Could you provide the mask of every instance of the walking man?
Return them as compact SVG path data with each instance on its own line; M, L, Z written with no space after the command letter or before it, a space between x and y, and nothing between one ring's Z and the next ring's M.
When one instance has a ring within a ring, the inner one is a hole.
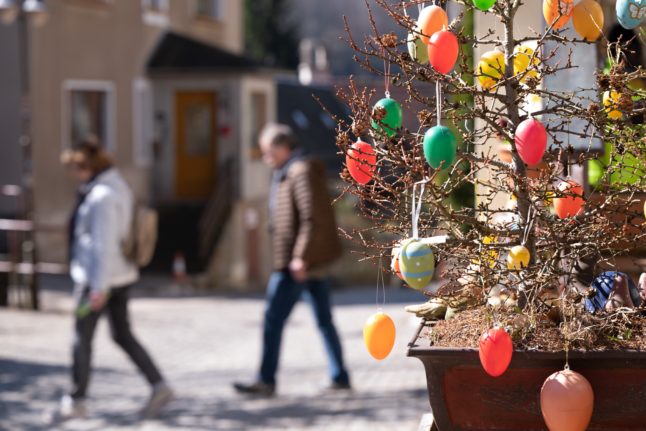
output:
M322 163L304 155L298 147L293 132L287 125L269 124L261 132L259 142L265 163L274 169L269 199L269 215L273 257L273 272L268 282L266 309L264 319L262 356L258 380L251 384L234 383L234 388L240 393L265 396L272 396L275 391L281 341L284 326L294 306L305 291L314 313L327 351L332 390L347 390L351 388L348 373L344 366L341 343L332 318L329 287L325 277L325 267L341 255L341 251L331 201L326 186L324 167Z

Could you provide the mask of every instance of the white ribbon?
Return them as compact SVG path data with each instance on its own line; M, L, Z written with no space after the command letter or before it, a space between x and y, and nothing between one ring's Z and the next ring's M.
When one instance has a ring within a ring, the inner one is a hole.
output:
M423 197L425 190L425 185L430 180L424 180L414 184L413 188L412 199L412 210L411 214L412 218L412 237L415 239L419 239L418 225L423 201ZM418 198L417 196L417 187L420 186L420 193Z
M441 124L441 109L442 105L441 100L441 94L442 94L439 80L437 80L436 83L436 102L437 108L436 106L437 112L436 110L437 120L437 125L440 126Z

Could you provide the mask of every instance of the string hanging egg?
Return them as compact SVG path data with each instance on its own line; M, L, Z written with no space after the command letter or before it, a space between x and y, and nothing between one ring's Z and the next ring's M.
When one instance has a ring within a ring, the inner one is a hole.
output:
M574 28L577 34L588 41L592 42L598 39L602 32L604 21L604 16L602 8L596 0L582 0L573 8L572 15L572 20Z
M373 128L378 133L392 138L398 129L402 126L403 116L403 112L400 104L390 97L386 97L381 99L374 105L373 110L371 124ZM376 121L374 117L380 117L379 112L386 111L379 121Z
M425 7L420 13L418 20L418 25L423 43L428 44L431 36L438 31L448 28L448 17L445 11L440 6L434 5Z
M503 374L507 369L511 361L513 353L513 343L511 337L503 328L499 327L490 329L482 334L479 341L479 355L480 361L485 371L492 377L497 377Z
M457 140L454 134L448 127L439 125L431 128L425 133L423 141L423 147L425 159L432 168L437 169L441 167L445 169L451 166L456 159L457 147Z
M476 73L480 84L483 89L488 90L492 88L501 78L505 71L505 62L504 53L497 50L493 50L487 52L482 55L476 69Z
M435 268L435 261L433 252L430 246L416 239L410 239L403 244L400 256L400 260L399 264L402 275L405 281L410 287L420 290L426 287L431 282Z
M586 431L592 416L594 404L594 395L591 385L585 377L571 370L567 369L552 374L545 381L541 389L540 398L541 411L546 424L550 431Z
M547 133L545 128L541 122L533 118L529 118L520 123L517 128L515 134L515 145L520 158L529 165L535 165L540 162L547 148Z
M360 184L363 185L367 184L373 177L376 167L377 158L372 146L368 143L359 140L352 144L351 148L347 151L346 160L346 165L350 174L355 181Z
M570 19L572 11L572 6L573 0L543 0L543 15L548 26L553 25L553 29L559 29L566 25Z
M429 60L428 59L428 51L427 46L422 40L419 34L419 30L417 28L414 32L409 32L407 40L407 46L409 54L413 60L420 64L427 64Z
M393 348L396 336L396 329L393 320L386 314L380 311L370 316L364 325L363 332L364 343L370 355L377 360L383 360L389 355Z
M583 187L574 180L568 180L561 183L558 188L560 196L553 198L555 212L559 218L563 219L579 215L584 209L585 202L583 198Z
M528 267L530 262L531 255L529 251L524 245L513 246L509 253L507 259L507 263L508 269L518 271Z
M474 5L479 9L483 11L486 11L490 9L495 4L497 0L474 0Z
M646 0L617 0L616 5L616 13L617 19L621 26L627 29L633 29L641 25L646 17Z
M459 45L457 37L451 32L447 30L441 30L434 33L429 39L428 52L428 60L432 67L441 74L448 74L454 67L458 57L459 51Z

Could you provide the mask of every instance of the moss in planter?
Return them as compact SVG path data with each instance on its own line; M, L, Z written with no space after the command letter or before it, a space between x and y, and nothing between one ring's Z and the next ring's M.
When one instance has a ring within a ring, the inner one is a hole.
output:
M602 316L589 316L589 327L582 326L581 322L567 323L558 323L546 318L531 322L527 315L510 311L496 312L496 320L511 330L515 349L522 350L563 351L565 342L562 332L571 334L570 347L574 350L592 350L596 351L613 350L646 350L646 316L639 315L637 311L632 311ZM422 337L428 339L430 345L457 348L477 348L481 334L493 326L492 311L484 307L476 307L460 313L450 320L440 320L435 322L422 333Z

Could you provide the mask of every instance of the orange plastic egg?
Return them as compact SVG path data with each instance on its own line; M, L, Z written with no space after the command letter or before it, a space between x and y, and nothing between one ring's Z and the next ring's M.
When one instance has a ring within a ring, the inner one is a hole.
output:
M572 11L573 0L543 0L543 14L548 26L552 25L554 22L553 29L559 29L566 25L570 19Z
M604 18L603 9L597 1L593 0L582 0L573 8L572 15L572 20L575 31L583 38L591 42L597 40L601 34L604 24Z
M370 317L366 322L363 330L364 342L367 349L371 356L378 360L382 360L390 354L394 345L396 336L396 330L393 320L386 314L382 312L377 312Z
M563 370L550 375L543 384L540 397L542 415L547 426L550 431L585 431L589 424L593 412L594 394L591 385L585 377L580 374L570 370Z
M422 41L428 45L430 37L435 33L448 27L448 17L445 11L440 6L432 5L424 8L420 14L418 20L418 27L420 31Z
M555 212L559 218L563 219L579 215L584 209L585 202L583 198L583 187L574 180L569 180L561 183L558 188L559 192L555 198L553 199Z

